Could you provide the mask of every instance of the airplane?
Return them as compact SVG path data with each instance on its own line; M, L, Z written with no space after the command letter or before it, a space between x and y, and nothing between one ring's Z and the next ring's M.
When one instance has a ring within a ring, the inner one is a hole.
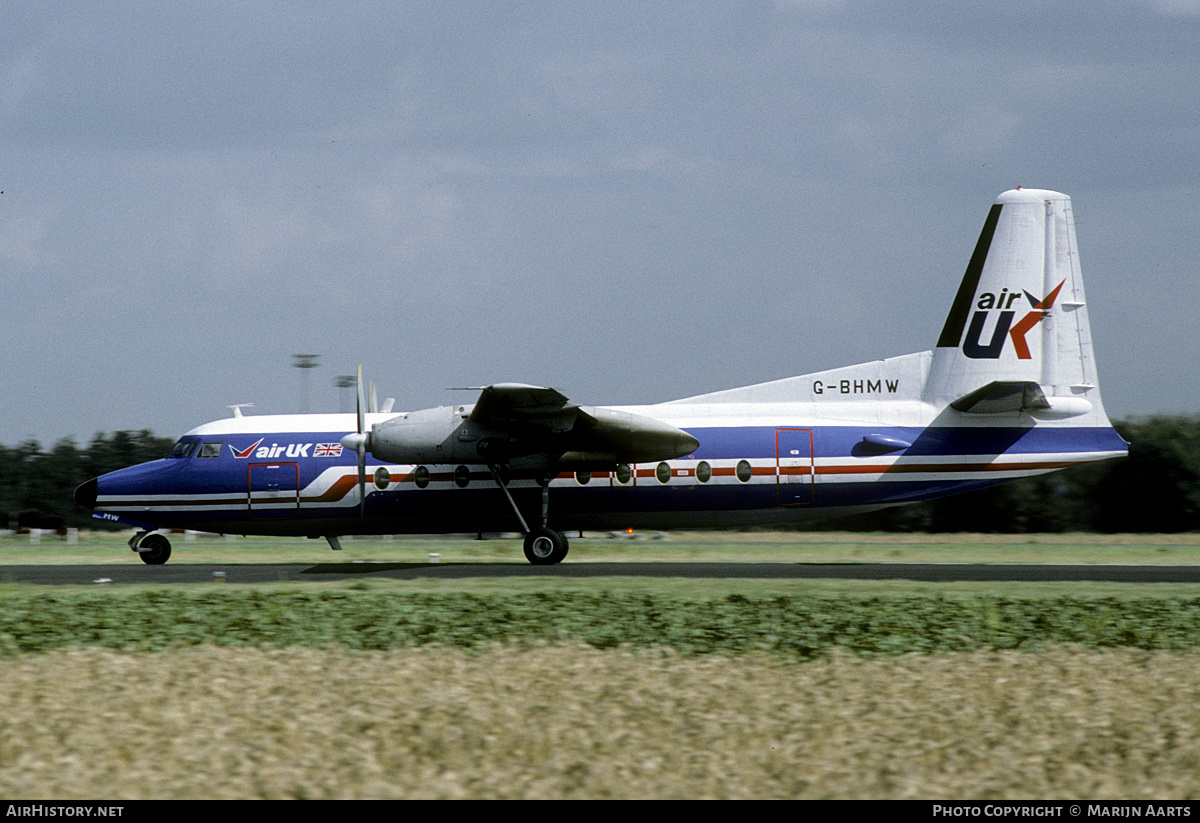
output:
M137 528L128 545L149 565L165 563L172 550L163 529L323 538L337 551L344 535L521 531L527 561L543 566L563 561L570 547L566 533L590 530L723 528L783 526L925 500L1127 454L1127 445L1110 424L1101 401L1069 196L1048 190L1017 188L1000 194L990 210L933 350L650 405L605 407L577 405L553 388L509 382L475 388L477 401L395 414L366 404L360 366L356 414L241 415L205 424L185 433L163 459L105 474L79 485L74 498L97 518Z

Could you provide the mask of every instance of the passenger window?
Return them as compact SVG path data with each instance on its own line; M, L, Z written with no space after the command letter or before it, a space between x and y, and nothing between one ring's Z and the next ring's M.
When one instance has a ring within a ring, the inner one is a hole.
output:
M736 475L738 480L744 483L750 481L752 474L752 469L750 464L745 459L738 462L736 469Z
M206 443L208 442L202 444L198 456L200 458L216 458L220 456L223 443Z
M656 468L656 477L659 482L663 484L667 483L670 479L671 475L671 469L667 462L660 462Z
M700 461L696 467L696 476L699 482L706 483L711 479L711 465L706 461Z
M413 473L413 478L417 487L422 489L428 486L430 482L430 473L427 467L423 466L418 466Z

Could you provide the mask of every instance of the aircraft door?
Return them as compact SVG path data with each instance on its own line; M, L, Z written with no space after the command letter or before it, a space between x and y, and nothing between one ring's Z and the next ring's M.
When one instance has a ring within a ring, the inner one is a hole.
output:
M811 430L799 429L778 429L776 433L778 501L781 506L797 506L813 504L814 484L813 436Z
M299 513L299 496L298 463L261 463L248 465L248 495L250 516L255 519L269 519L296 518Z

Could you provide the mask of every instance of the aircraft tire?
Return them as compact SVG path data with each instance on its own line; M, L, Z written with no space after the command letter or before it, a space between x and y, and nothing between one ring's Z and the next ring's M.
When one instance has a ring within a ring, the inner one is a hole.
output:
M559 563L566 557L569 546L566 536L560 532L545 528L536 528L527 533L524 540L524 552L527 559L533 565L551 565Z
M149 534L138 543L138 555L143 562L149 565L160 565L166 563L171 554L171 548L169 540L165 536L158 534Z

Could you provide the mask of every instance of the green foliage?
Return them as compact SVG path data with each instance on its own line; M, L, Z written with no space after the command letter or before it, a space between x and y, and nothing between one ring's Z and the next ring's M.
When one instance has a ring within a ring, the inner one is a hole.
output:
M1117 422L1113 426L1129 444L1129 457L1005 483L988 489L861 516L830 521L828 527L836 530L1015 533L1101 532L1106 533L1168 533L1200 530L1200 416L1192 417L1159 417Z
M149 430L116 432L112 436L98 432L86 449L80 449L71 437L58 441L50 452L44 452L37 441L31 440L16 447L0 446L0 525L47 528L80 527L101 527L88 512L76 506L73 499L74 488L88 479L114 470L164 457L173 443L171 439L156 437Z
M1192 649L1200 647L1200 598L1018 598L985 596L958 598L917 595L851 598L810 595L750 597L735 593L717 601L660 594L563 591L529 594L420 593L315 589L272 591L223 587L220 591L164 590L16 595L0 599L0 653L28 653L75 645L150 650L196 645L337 646L362 650L381 650L434 644L469 649L500 643L539 641L579 641L600 649L670 647L685 655L771 652L806 660L839 648L864 656L998 649L1024 649L1065 642L1091 648Z
M1138 532L1155 531L1172 532L1200 530L1200 419L1156 417L1138 421L1119 422L1114 427L1131 444L1129 457L1119 466L1113 465L1100 479L1095 493L1099 504L1096 519L1097 530Z

